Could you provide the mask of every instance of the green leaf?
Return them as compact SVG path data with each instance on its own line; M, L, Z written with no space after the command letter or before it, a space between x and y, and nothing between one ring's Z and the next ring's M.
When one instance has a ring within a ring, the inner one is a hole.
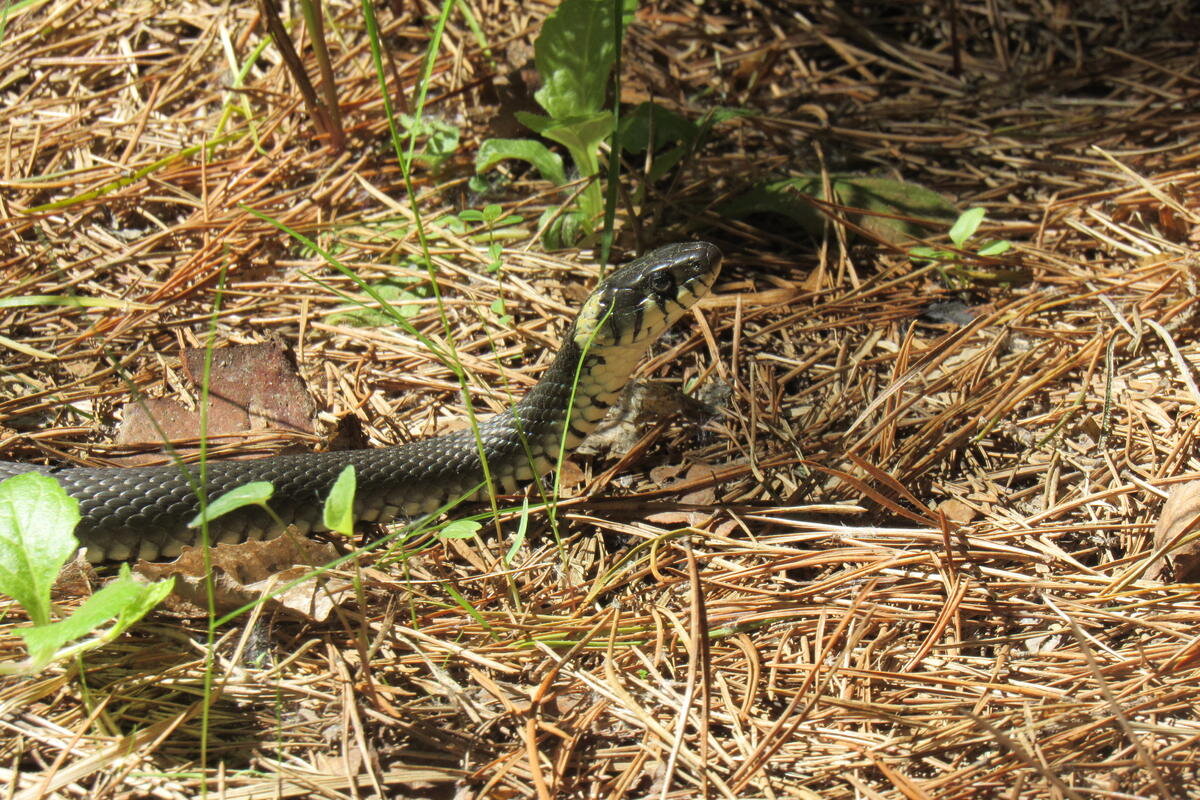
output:
M711 127L733 119L750 118L758 116L760 112L756 110L747 108L719 107L715 107L707 116L706 121Z
M36 473L27 473L10 478L0 483L0 592L13 598L23 607L36 626L50 623L50 592L59 570L80 546L73 533L79 519L78 502L67 494L54 478Z
M924 246L911 248L908 252L909 256L920 259L939 260L954 259L957 255L950 251L942 250Z
M653 151L657 151L670 144L681 143L688 145L694 142L699 133L699 127L688 119L670 110L648 101L640 104L627 114L623 115L621 121L621 145L624 150L631 153L643 153L651 146Z
M977 253L981 256L998 256L1006 252L1011 248L1013 243L1007 240L1000 240L989 243L981 248Z
M526 496L523 500L521 515L519 519L518 528L513 540L504 557L503 562L506 567L511 565L517 553L524 542L527 534L528 521L529 517L529 500Z
M723 216L735 219L743 219L763 215L779 216L798 226L814 238L820 238L823 225L823 216L810 204L798 198L797 194L817 195L820 190L820 183L811 179L792 179L752 188L719 207Z
M832 175L833 202L849 207L875 213L846 213L850 222L893 244L904 244L925 235L927 230L948 224L958 215L953 205L938 193L912 183L888 179L847 175ZM765 212L782 214L798 224L815 237L821 236L824 214L794 195L805 195L828 202L820 176L809 175L772 182L754 189L724 206L723 213L734 217Z
M535 94L535 99L551 117L558 119L597 112L603 107L610 73L616 57L613 25L612 0L563 0L547 18L535 43L535 64L544 84ZM624 0L621 25L626 26L636 6L636 0Z
M552 120L525 112L516 112L517 119L543 136L566 146L576 166L582 176L592 176L599 172L599 147L612 131L614 126L614 117L610 112L602 111L591 114Z
M422 278L401 276L397 278L384 280L370 285L380 299L385 304L383 308L377 309L364 304L345 310L334 312L328 318L329 323L357 327L380 327L394 323L393 313L404 319L408 319L418 314L422 307L419 303L411 302L427 298L431 290Z
M962 248L965 242L971 238L978 229L985 216L985 209L977 207L966 210L960 215L951 228L948 234L951 240L957 247Z
M209 523L222 516L245 506L254 505L266 506L266 502L273 495L274 487L270 482L262 481L248 483L237 487L223 494L208 504L205 510L197 515L188 523L188 527L200 527L205 518Z
M577 211L560 212L558 208L551 207L544 211L539 221L539 228L543 228L542 245L549 250L556 250L572 247L591 231L590 225L585 227L584 215ZM557 215L552 223L549 219Z
M441 539L465 539L473 537L483 526L475 520L463 519L449 522L442 528L438 535Z
M869 214L851 215L851 220L865 229L871 231L885 241L901 246L926 235L928 231L949 223L957 214L955 207L939 193L910 182L883 178L852 176L839 176L834 183L834 192L839 202L845 205L885 215L904 217L899 219Z
M173 588L174 579L148 584L137 581L131 575L128 564L122 564L119 577L91 596L72 614L62 621L19 631L30 653L30 668L36 669L63 655L58 652L67 643L91 634L107 621L115 618L118 622L82 649L89 649L114 639L162 601Z
M567 182L562 158L540 142L529 139L489 139L482 143L476 158L476 172L481 173L491 169L500 161L506 159L516 159L526 161L537 169L542 178L560 186Z
M354 505L356 490L356 472L353 464L348 464L341 472L332 487L323 507L323 522L328 529L350 537L354 532Z
M415 122L410 115L400 114L400 121L408 132L420 137L425 137L424 150L414 153L413 159L430 165L436 168L453 155L459 143L460 132L457 126L435 117L425 116Z

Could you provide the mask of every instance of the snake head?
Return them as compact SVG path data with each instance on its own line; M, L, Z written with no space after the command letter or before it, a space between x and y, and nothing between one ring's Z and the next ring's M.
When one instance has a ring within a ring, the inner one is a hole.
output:
M669 245L652 251L617 269L604 278L585 302L575 324L574 339L581 348L607 347L643 348L656 338L700 298L708 292L720 270L722 255L714 245L704 242L689 242Z

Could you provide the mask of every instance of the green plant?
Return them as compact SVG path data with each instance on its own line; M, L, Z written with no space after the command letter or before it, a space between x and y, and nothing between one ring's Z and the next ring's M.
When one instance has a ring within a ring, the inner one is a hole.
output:
M970 241L985 218L984 208L975 207L963 212L953 224L948 234L957 251L920 246L912 248L908 251L908 255L915 260L925 261L937 263L947 283L953 283L956 278L970 278L997 279L998 273L968 269L960 253L974 247ZM986 257L996 257L1008 251L1012 246L1012 242L1005 240L994 240L980 246L974 250L976 255Z
M51 621L51 589L61 568L80 546L73 533L80 518L77 501L70 497L53 477L30 472L0 482L0 593L10 596L24 608L34 626L19 631L30 656L17 664L0 664L1 674L25 674L36 672L55 660L70 658L113 641L168 595L174 586L173 579L147 584L134 579L127 565L123 564L118 577L85 601L76 611L58 622Z
M357 485L356 470L352 464L343 468L324 503L323 514L323 522L328 529L348 537L353 536L355 519L354 506Z
M435 170L439 169L445 161L453 155L459 143L460 131L457 126L435 117L423 116L419 118L405 114L399 114L399 120L411 138L424 140L424 149L405 155L413 161L423 163Z
M517 112L519 121L534 132L565 147L585 185L578 194L578 207L548 209L541 222L544 241L550 247L567 246L591 234L604 211L604 197L598 180L601 147L617 126L616 112L604 108L610 74L617 59L617 44L636 7L636 0L564 0L546 20L535 44L535 65L544 83L534 96L547 115ZM536 139L494 139L483 142L477 155L476 170L482 174L503 159L520 159L532 164L544 178L562 187L568 182L561 157Z
M849 225L883 241L905 246L953 220L957 213L955 207L939 193L911 182L879 177L834 173L826 176L815 174L801 175L756 185L723 205L719 210L723 216L739 219L761 216L783 218L789 227L797 226L819 241L823 235L830 215L824 204L836 204L835 214Z
M330 314L328 318L329 323L354 327L380 327L394 323L394 314L409 320L421 311L423 301L430 299L432 291L426 279L414 276L396 276L369 285L378 296L389 304L388 310L373 307L360 298L353 298L349 304Z
M498 273L502 266L502 246L496 239L497 230L524 221L520 215L506 215L499 204L489 204L481 210L469 209L463 210L457 215L460 220L484 226L488 242L489 265L489 272Z

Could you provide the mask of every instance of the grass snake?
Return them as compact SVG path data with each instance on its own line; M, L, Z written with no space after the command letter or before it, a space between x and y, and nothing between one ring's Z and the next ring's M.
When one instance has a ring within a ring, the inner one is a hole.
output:
M487 496L481 451L497 491L516 492L517 485L551 469L564 442L568 452L593 429L620 392L647 346L709 290L720 269L721 255L717 247L701 241L661 247L608 274L588 297L564 338L557 355L536 385L513 407L477 425L478 435L470 429L386 448L283 455L247 461L209 461L206 466L206 496L211 499L251 481L268 481L275 487L270 505L284 525L296 525L301 531L322 530L322 505L335 479L346 465L353 464L356 472L355 518L384 523L401 515L413 518L433 511L469 492ZM0 461L0 480L28 471L52 475L79 504L81 517L76 533L92 562L173 558L187 545L200 544L201 530L187 526L201 508L196 489L199 472L179 465L125 468L60 467ZM276 536L284 527L255 505L222 516L209 524L209 542L233 543Z

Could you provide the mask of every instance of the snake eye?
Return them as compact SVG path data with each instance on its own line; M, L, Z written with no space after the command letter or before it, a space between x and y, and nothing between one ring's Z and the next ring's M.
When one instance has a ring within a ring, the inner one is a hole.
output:
M664 295L673 291L675 284L673 277L669 272L663 271L656 271L647 276L647 284L649 289L655 293L660 295Z

